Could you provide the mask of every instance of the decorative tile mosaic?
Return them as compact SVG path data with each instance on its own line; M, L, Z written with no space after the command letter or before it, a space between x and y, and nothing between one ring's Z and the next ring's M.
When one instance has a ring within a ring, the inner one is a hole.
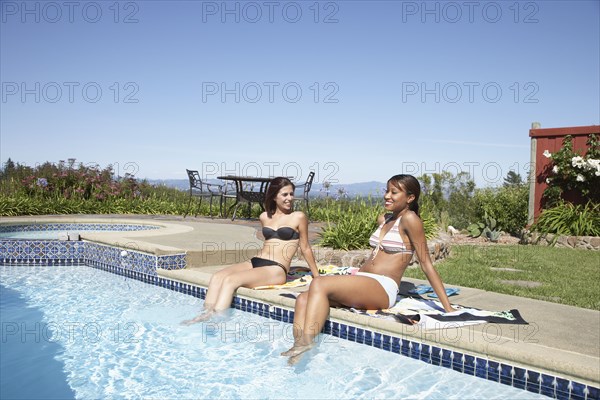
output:
M84 242L75 242L51 240L0 240L0 265L11 265L15 264L36 265L65 265L69 264L80 265L84 263Z
M185 269L186 261L185 254L164 255L158 256L133 250L119 248L107 245L84 241L38 240L29 240L9 239L0 241L0 265L22 264L51 265L82 264L86 263L98 267L116 267L156 276L157 268L174 269Z

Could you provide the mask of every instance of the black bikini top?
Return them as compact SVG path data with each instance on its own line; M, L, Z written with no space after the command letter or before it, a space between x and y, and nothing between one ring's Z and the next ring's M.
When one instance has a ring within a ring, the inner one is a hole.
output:
M265 240L274 239L278 239L286 241L299 239L299 233L290 227L282 227L276 230L269 227L263 227L262 232Z

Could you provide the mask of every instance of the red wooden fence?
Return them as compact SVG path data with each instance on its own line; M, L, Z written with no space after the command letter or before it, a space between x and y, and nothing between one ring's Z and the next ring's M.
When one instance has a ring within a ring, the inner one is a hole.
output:
M562 147L564 138L568 135L572 135L573 150L584 155L587 151L587 141L590 134L594 133L600 135L600 125L594 125L592 126L586 126L540 129L542 128L534 128L530 129L529 134L531 138L531 160L535 168L535 178L530 180L529 211L529 224L533 223L539 215L543 207L542 194L547 187L546 180L547 176L544 172L552 160L542 155L546 149L551 153L558 151Z

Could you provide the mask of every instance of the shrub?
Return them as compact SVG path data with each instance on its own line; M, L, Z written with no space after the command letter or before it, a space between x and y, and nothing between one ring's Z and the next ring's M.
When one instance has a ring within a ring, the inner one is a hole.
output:
M576 205L561 200L555 207L543 210L539 217L537 222L532 226L532 230L545 234L551 233L559 235L580 236L600 236L600 204L589 202L584 205Z
M469 236L473 237L477 237L482 236L489 240L493 242L497 242L500 236L501 231L497 229L497 222L493 217L488 216L487 211L484 215L483 222L474 223L468 226L467 229Z
M587 142L588 148L586 155L581 155L574 151L572 145L572 137L569 135L565 137L562 148L555 153L551 153L547 150L544 151L544 156L552 160L544 172L547 177L546 181L549 185L544 192L543 196L548 207L558 204L559 200L567 193L572 194L581 198L588 198L596 203L600 202L600 149L596 135L590 134Z
M443 229L449 224L459 229L465 229L473 219L474 215L473 202L472 200L475 188L475 184L467 172L459 172L456 176L446 170L441 173L435 173L430 176L424 175L419 178L422 184L422 195L420 201L422 205L427 206L433 217L442 224L442 213L444 213Z
M495 188L487 188L477 190L473 199L476 218L476 222L483 221L486 214L497 221L497 228L512 235L519 235L522 229L526 226L528 217L528 188L524 185L520 186L506 186Z

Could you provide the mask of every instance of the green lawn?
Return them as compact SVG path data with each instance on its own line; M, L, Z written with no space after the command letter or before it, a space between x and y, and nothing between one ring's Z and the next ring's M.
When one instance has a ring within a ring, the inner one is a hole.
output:
M579 307L600 310L600 252L596 251L536 246L510 245L478 246L464 245L452 247L452 256L435 265L446 284L463 286L501 293L571 305ZM537 281L543 285L537 287L522 287L500 282L502 280ZM421 279L426 279L420 269L411 269L406 271L406 276ZM520 272L500 271L491 268L511 268Z

